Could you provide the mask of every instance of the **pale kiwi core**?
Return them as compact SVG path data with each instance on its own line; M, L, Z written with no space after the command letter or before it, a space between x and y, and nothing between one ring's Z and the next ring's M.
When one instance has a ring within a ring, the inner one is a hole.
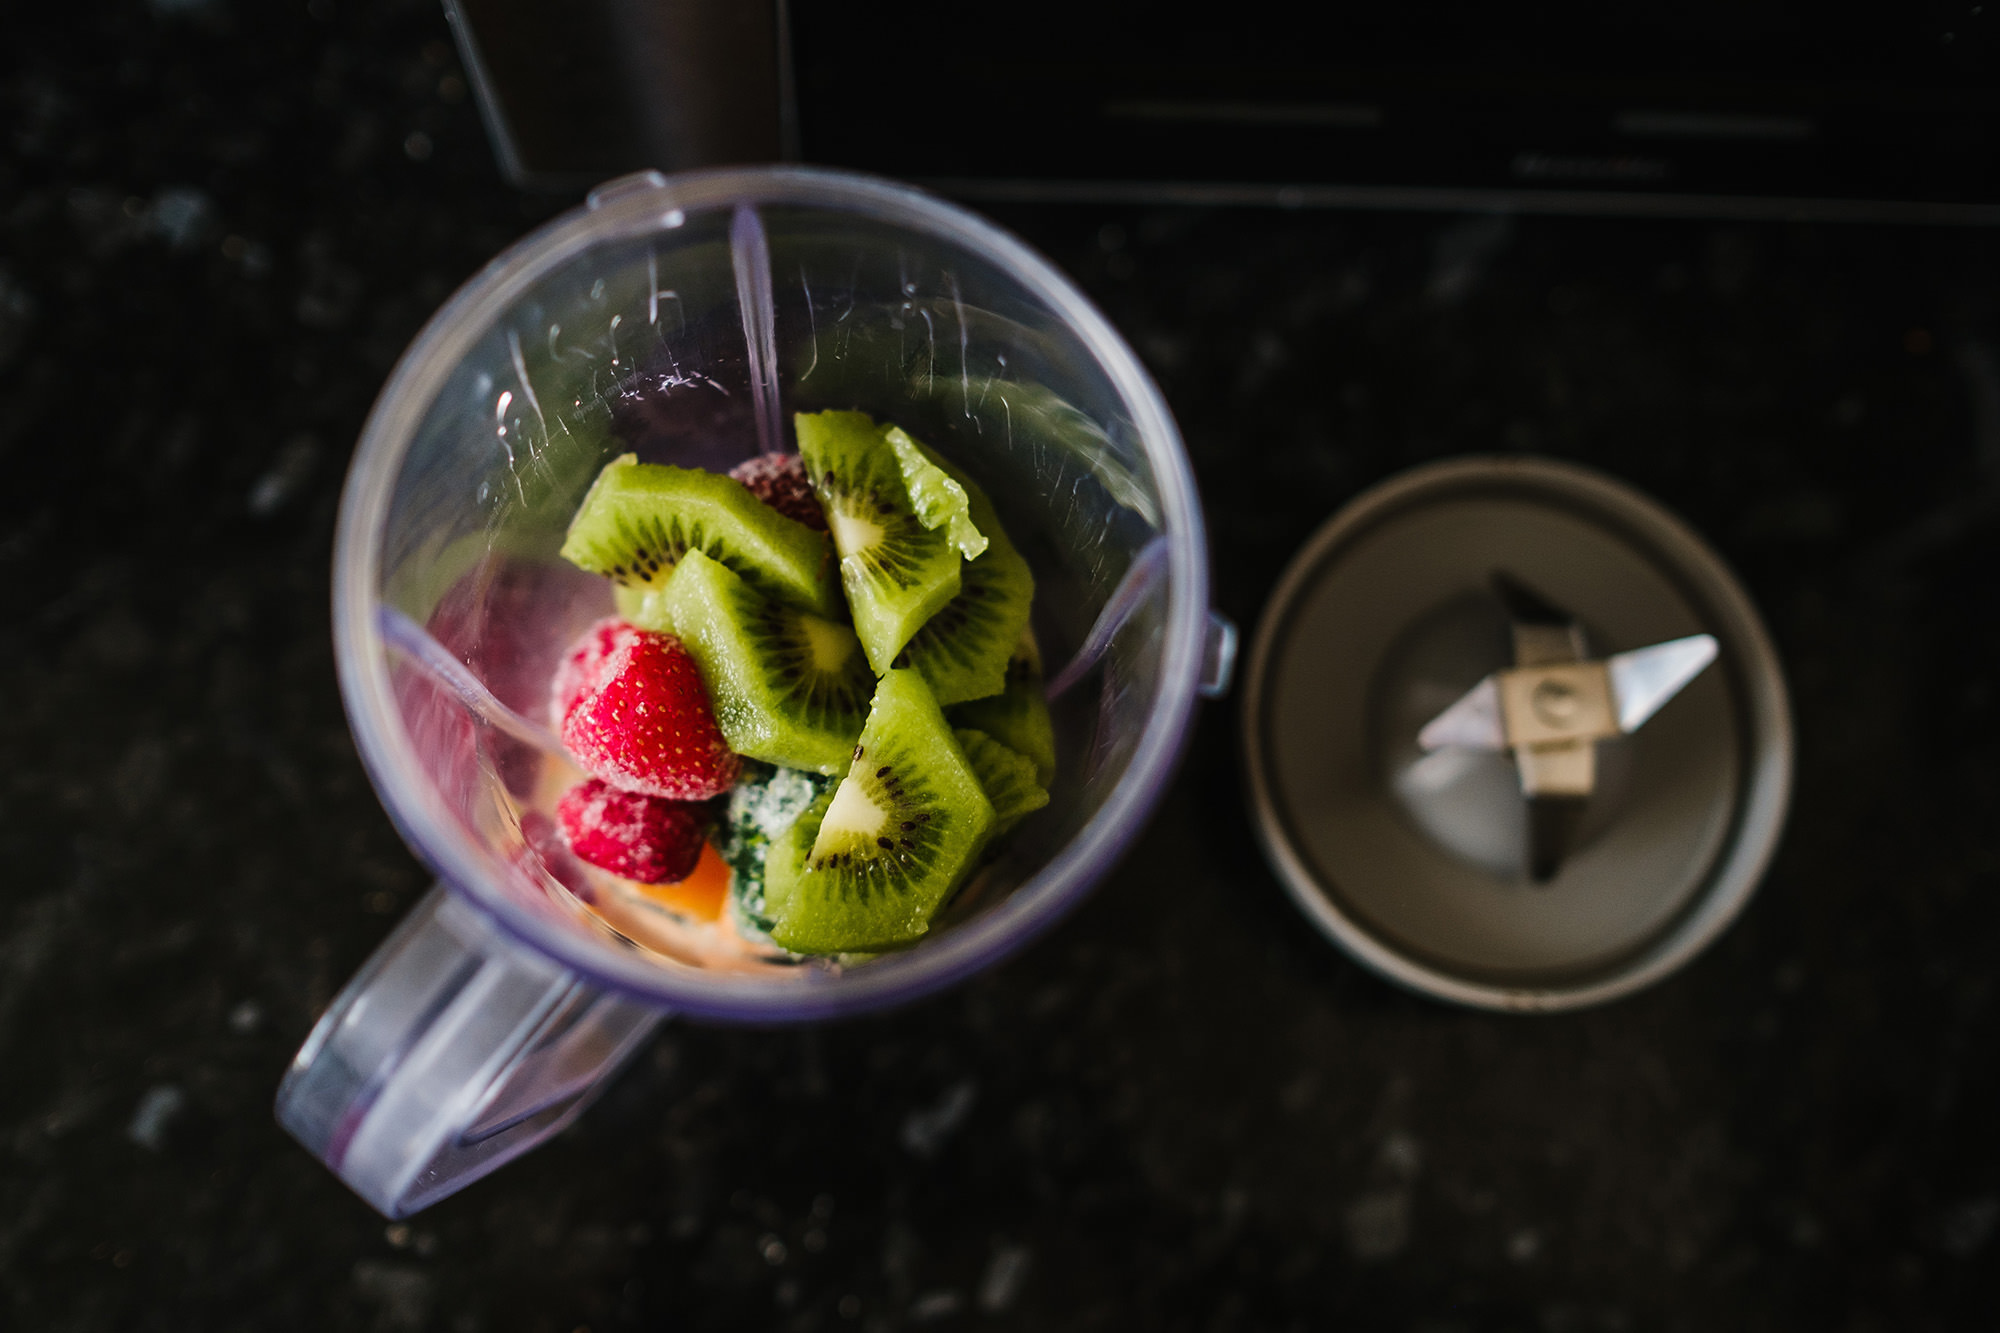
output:
M872 801L859 781L842 780L824 816L810 855L815 860L824 854L840 836L858 834L870 839L877 837L889 823L890 815Z
M810 650L815 667L829 673L838 672L858 648L858 642L849 628L806 614L800 614L799 621Z
M885 530L882 526L866 518L844 512L836 506L829 506L828 518L837 550L851 552L871 549L884 538Z

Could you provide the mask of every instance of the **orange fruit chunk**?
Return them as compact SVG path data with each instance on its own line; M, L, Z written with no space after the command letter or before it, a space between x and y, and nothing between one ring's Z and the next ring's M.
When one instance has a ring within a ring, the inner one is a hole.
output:
M632 884L642 897L680 915L702 921L712 922L720 917L730 884L732 871L712 844L704 842L699 860L694 870L682 881L664 884Z

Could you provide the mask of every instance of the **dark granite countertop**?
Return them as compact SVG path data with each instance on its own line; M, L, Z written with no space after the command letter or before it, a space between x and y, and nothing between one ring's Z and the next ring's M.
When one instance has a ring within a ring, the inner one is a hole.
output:
M1247 627L1289 554L1344 498L1404 465L1465 451L1531 451L1592 463L1658 496L1718 544L1761 604L1791 673L1801 770L1786 844L1748 913L1693 967L1639 997L1568 1017L1516 1018L1454 1010L1397 992L1334 952L1291 907L1255 852L1241 801L1233 708L1210 706L1163 812L1084 910L1015 960L945 996L898 1013L802 1031L671 1026L563 1139L407 1224L388 1227L279 1131L269 1109L277 1079L314 1017L428 882L380 812L348 738L334 684L327 610L331 527L345 458L387 368L433 307L502 245L567 204L501 187L434 3L158 1L48 8L0 54L0 462L0 690L6 771L0 831L0 1326L23 1329L1135 1328L1480 1330L1951 1329L1987 1326L2000 1204L1996 1151L2000 831L2000 563L2000 246L1991 232L1421 215L1017 207L996 214L1073 273L1147 358L1181 419L1211 512L1219 604Z

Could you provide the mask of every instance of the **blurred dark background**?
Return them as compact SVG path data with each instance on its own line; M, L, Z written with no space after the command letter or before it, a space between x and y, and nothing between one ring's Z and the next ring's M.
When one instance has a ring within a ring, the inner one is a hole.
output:
M861 22L847 7L701 0L445 0L469 79L511 180L561 188L648 166L670 169L783 155L927 181L971 197L1316 203L1366 207L1478 207L1649 215L1769 215L1994 221L2000 218L2000 98L1993 19L1967 0L1832 0L1804 14L1781 0L1692 0L1671 6L1579 0L1410 0L1396 5L1322 5L1306 14L1276 0L1246 0L1225 13L1170 15L1138 0L1015 0L1000 14L915 0L876 0Z
M346 734L331 667L327 575L336 494L353 439L394 358L434 307L503 245L576 200L503 180L444 14L428 0L156 0L17 13L0 54L0 606L0 864L0 1326L28 1329L1104 1328L1498 1331L1987 1328L2000 1186L1994 1146L2000 940L2000 598L2000 247L1990 229L1734 216L1558 217L1482 194L1468 211L1347 210L985 198L984 207L1067 269L1139 348L1181 420L1209 507L1220 606L1248 628L1288 556L1345 498L1405 465L1465 451L1533 451L1603 467L1675 507L1726 554L1761 604L1791 673L1802 763L1786 845L1747 915L1685 973L1607 1009L1544 1019L1466 1013L1400 994L1337 955L1291 908L1255 851L1242 807L1232 706L1207 709L1183 772L1137 850L1075 918L1006 966L912 1010L805 1031L671 1026L567 1137L407 1224L387 1226L276 1129L269 1099L312 1019L428 882L378 808ZM1836 173L1812 198L1990 205L1993 121L1960 109L1922 189ZM848 55L859 106L900 90L919 125L978 96L934 69L874 68L867 50ZM876 132L816 146L806 93L798 122L807 155L902 170ZM1977 101L1993 88L1946 62L1917 82ZM1453 190L1528 188L1441 173ZM1880 43L1915 62L1916 36Z

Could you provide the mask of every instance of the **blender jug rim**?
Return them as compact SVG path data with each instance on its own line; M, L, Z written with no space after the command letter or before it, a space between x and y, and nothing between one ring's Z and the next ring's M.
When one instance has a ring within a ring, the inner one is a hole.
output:
M517 939L603 986L694 1014L748 1020L827 1016L899 1003L941 988L1016 950L1071 909L1124 850L1160 797L1184 746L1196 700L1208 606L1206 545L1199 500L1180 436L1157 386L1104 316L1054 265L997 225L911 186L850 172L800 167L752 167L633 179L548 222L508 248L465 283L429 320L395 366L362 431L344 487L335 545L333 604L336 657L343 698L358 749L384 807L418 857ZM850 970L774 979L676 969L596 942L533 911L497 887L498 861L451 817L421 771L393 700L386 649L374 619L381 574L379 540L405 455L423 418L457 365L537 282L593 245L669 231L691 214L743 205L798 205L857 215L961 248L1001 270L1059 317L1094 357L1131 418L1154 475L1168 550L1161 674L1133 755L1103 805L1063 848L1003 901L904 954Z

